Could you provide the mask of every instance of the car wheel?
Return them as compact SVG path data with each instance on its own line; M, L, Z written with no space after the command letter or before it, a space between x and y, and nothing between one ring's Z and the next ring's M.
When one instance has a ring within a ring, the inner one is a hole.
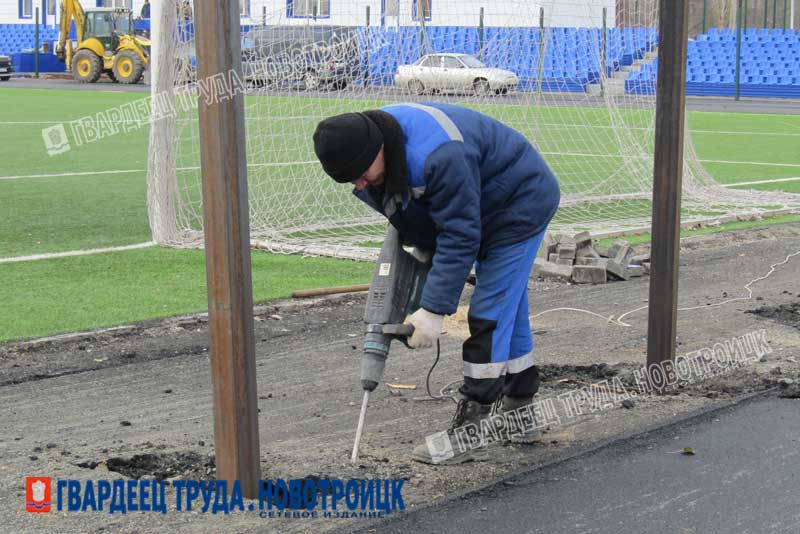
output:
M306 90L315 90L319 88L320 82L319 76L312 70L308 70L305 74L303 79Z
M491 93L491 89L490 85L488 81L484 79L478 79L474 81L473 86L474 91L477 96L487 96Z
M10 80L10 76L2 76L4 77L0 77L0 80L4 81L8 81Z
M408 89L412 94L421 95L424 93L425 89L424 85L418 80L412 80L408 82Z

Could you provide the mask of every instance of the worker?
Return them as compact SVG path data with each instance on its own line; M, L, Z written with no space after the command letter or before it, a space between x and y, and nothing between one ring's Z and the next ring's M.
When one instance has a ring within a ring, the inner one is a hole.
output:
M192 7L189 0L184 0L181 8L182 14L182 18L186 21L191 21L193 17Z
M150 12L151 8L149 0L144 0L144 3L141 9L141 18L144 19L149 19L150 17Z
M560 192L554 173L522 134L489 116L452 104L397 104L374 110L333 116L320 122L313 136L315 152L325 172L337 182L352 185L355 196L386 217L398 231L403 242L433 253L432 264L421 299L421 307L405 320L415 328L408 345L423 349L438 343L445 315L455 314L466 279L474 265L477 280L468 311L469 338L463 344L463 384L458 391L458 406L447 435L452 439L457 428L486 418L497 400L502 414L529 406L540 384L532 353L533 343L529 320L527 281L546 229L559 204ZM454 456L446 463L462 463L486 452L453 447ZM539 437L536 428L525 428L508 437L509 441L529 443ZM412 459L433 464L432 452L424 443L413 450Z

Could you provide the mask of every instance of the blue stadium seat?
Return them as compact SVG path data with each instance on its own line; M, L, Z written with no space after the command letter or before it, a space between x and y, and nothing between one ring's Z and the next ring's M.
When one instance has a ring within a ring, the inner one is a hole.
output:
M597 28L547 28L548 47L544 58L538 58L539 29L535 27L517 27L507 28L487 27L484 31L484 60L488 65L511 69L519 75L526 87L534 85L541 64L544 78L551 81L544 85L544 90L563 90L566 85L572 90L583 90L581 85L597 79L600 66L601 29ZM800 40L796 32L772 32L768 29L747 28L741 52L740 79L744 84L785 86L800 85ZM734 32L712 28L708 33L699 35L688 44L687 65L687 82L694 84L731 84L735 81L736 65L736 46ZM621 64L630 64L658 43L655 28L609 28L606 34L607 55L605 61L609 73L619 69ZM418 27L402 27L386 50L370 59L385 71L385 76L392 76L397 64L410 62L418 58ZM474 27L430 26L427 33L435 50L479 54L478 29ZM649 83L651 93L657 70L656 61L628 74L625 91L637 91ZM0 49L5 42L0 35ZM575 80L565 84L562 80Z

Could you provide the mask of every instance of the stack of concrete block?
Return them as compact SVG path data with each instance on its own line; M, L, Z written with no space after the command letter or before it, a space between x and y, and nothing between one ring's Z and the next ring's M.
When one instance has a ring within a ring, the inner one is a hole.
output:
M649 274L650 259L649 253L636 255L628 242L623 240L615 241L611 247L606 248L595 244L588 231L571 236L546 234L542 245L545 257L536 259L533 275L542 277L569 280L575 283L604 283L615 280L624 280Z

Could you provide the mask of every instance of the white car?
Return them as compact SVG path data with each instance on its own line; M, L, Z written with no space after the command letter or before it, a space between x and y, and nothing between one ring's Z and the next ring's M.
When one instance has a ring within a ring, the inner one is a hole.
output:
M427 92L468 92L483 96L494 94L504 94L516 88L519 82L517 75L511 71L488 67L475 57L467 54L442 53L424 55L413 64L399 66L395 78L395 85L417 95Z

